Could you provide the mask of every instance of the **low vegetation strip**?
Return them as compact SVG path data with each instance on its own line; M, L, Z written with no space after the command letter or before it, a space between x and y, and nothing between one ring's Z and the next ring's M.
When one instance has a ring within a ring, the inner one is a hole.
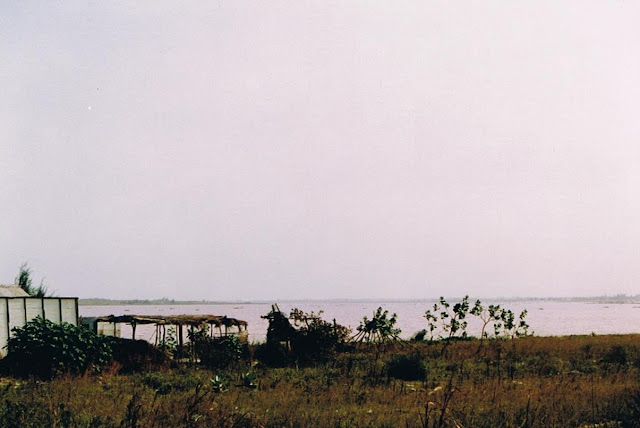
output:
M365 316L355 334L337 323L323 320L320 313L306 313L296 308L287 316L275 304L265 317L270 321L266 344L245 344L233 336L212 337L206 329L190 331L189 341L182 346L168 340L159 349L143 341L100 338L89 331L69 325L54 325L39 318L14 331L9 356L0 364L5 377L0 380L0 427L145 427L413 427L432 428L455 427L640 427L640 335L545 337L529 336L523 314L519 317L504 308L471 305L467 298L451 306L442 301L425 317L430 329L411 342L399 339L395 315L378 308L370 319ZM493 326L479 339L464 334L468 316L482 316Z
M623 336L529 337L505 341L489 341L478 348L478 341L461 341L450 344L442 356L442 344L418 343L379 354L376 345L364 346L338 353L334 359L311 366L271 368L248 358L237 362L222 371L177 364L153 371L122 375L107 371L98 376L62 376L46 382L5 378L1 382L0 426L5 427L292 427L521 427L613 426L636 427L640 418L640 356L638 335ZM403 380L407 372L412 380Z

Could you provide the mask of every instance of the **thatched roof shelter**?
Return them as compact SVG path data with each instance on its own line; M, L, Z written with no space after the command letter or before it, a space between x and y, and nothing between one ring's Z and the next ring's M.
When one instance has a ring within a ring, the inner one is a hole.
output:
M208 315L120 315L118 316L112 315L95 318L97 322L101 322L137 324L175 325L177 326L182 325L197 327L207 324L217 327L238 327L239 330L246 329L247 325L246 321L241 320L224 316Z
M213 336L215 327L221 336L231 334L243 337L247 335L247 322L245 321L225 316L206 315L110 315L95 318L95 323L111 323L116 324L121 323L130 324L132 327L132 338L135 339L136 325L153 324L156 326L156 341L159 337L161 328L163 331L163 339L166 333L166 326L177 326L179 335L179 342L182 346L183 340L183 327L186 326L191 329L202 328L208 325L212 336Z

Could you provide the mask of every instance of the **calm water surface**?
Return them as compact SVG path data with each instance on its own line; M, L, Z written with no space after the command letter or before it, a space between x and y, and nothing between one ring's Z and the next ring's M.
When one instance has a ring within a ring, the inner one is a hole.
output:
M581 334L619 334L640 332L640 304L612 304L528 301L499 303L504 307L511 309L518 314L524 309L528 310L527 320L532 331L539 336L545 336ZM428 325L423 317L425 311L433 306L433 302L343 302L345 303L299 301L279 304L280 309L287 313L293 308L298 308L306 312L314 312L323 311L323 318L327 320L335 319L339 323L350 327L355 330L364 316L371 318L374 311L380 306L392 313L398 313L398 326L402 331L401 337L408 338ZM268 323L260 317L269 312L271 305L261 303L241 304L185 305L175 305L79 306L80 316L125 315L161 315L200 314L223 315L248 321L251 342L264 341ZM153 341L154 328L147 326L139 326L137 330L137 338ZM470 322L468 330L470 335L479 335L479 326ZM123 337L131 337L130 327L122 326Z

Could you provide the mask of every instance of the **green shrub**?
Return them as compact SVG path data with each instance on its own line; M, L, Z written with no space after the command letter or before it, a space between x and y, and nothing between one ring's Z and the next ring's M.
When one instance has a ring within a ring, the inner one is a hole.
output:
M193 344L195 355L203 366L214 369L225 369L241 361L246 352L246 348L236 335L232 335L209 338L205 330L202 334L195 332L189 336Z
M273 367L283 367L295 363L301 365L311 365L329 360L334 357L337 352L345 348L350 334L350 329L335 322L329 322L321 319L322 311L318 313L306 313L299 309L295 308L291 311L289 317L285 316L274 303L271 311L261 318L269 319L269 324L266 344L260 345L256 348L255 357L266 365Z
M99 336L88 330L68 323L56 324L38 316L21 327L14 328L12 337L8 341L8 356L2 360L2 367L4 372L12 376L25 377L33 376L46 379L62 373L80 374L90 371L97 371L111 361L112 351L109 341L106 337Z
M394 356L387 364L387 372L388 376L404 380L424 380L427 373L427 367L421 355L417 353L407 355L403 354Z
M336 352L342 349L346 343L350 332L347 328L336 323L331 323L321 319L319 314L307 314L295 309L291 312L294 319L300 319L301 327L297 329L296 333L291 342L293 357L301 364L307 364L326 361L334 357Z
M144 340L134 340L111 337L107 339L111 343L113 360L119 367L119 372L124 373L130 373L146 371L158 369L169 365L169 358L166 353Z
M613 345L609 350L603 357L602 362L610 364L626 365L628 361L628 356L627 351L624 346L618 345Z
M254 357L263 364L269 367L286 367L294 363L293 357L289 348L281 343L277 342L268 342L256 345L254 351Z

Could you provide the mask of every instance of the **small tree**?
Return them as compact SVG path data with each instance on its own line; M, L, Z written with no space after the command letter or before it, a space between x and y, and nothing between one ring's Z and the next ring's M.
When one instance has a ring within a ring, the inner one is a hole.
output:
M397 320L397 314L394 313L392 316L388 317L388 311L379 307L374 314L372 319L369 319L365 316L357 328L358 333L352 338L356 342L362 342L384 344L393 342L399 340L400 329L395 327Z
M31 269L26 262L20 266L19 271L15 279L15 283L23 289L27 294L32 295L34 291L33 289L31 275Z
M465 296L460 302L453 305L453 307L442 297L440 297L439 303L434 304L433 309L426 311L424 317L428 323L430 340L441 339L466 338L468 334L466 330L468 325L466 318L470 311L469 296ZM477 300L475 308L480 303Z
M42 278L39 286L35 287L32 284L32 279L31 277L32 271L27 262L25 262L20 266L18 274L15 279L15 283L23 289L28 294L33 297L46 297L50 294L47 287L44 284L44 278Z
M490 336L486 328L493 322L494 332L494 336L499 336L499 329L496 329L496 325L500 323L504 309L499 305L489 305L486 309L479 300L477 300L470 313L473 315L478 317L482 322L481 332L480 335L481 341Z
M414 340L421 340L429 333L429 340L461 338L467 338L467 328L468 324L466 320L469 315L477 317L481 320L481 326L480 337L481 341L488 337L501 338L514 338L528 335L529 326L525 320L528 311L523 310L517 319L514 312L499 305L490 305L484 308L480 300L476 300L474 306L470 308L469 297L465 296L461 301L452 306L441 296L439 302L433 305L433 309L426 311L424 316L428 323L428 330L423 330L417 334ZM492 335L488 330L490 326L494 329Z
M510 310L502 310L500 314L500 321L495 324L494 326L496 337L501 336L505 338L513 338L526 336L528 333L529 326L525 319L527 314L527 310L522 311L516 320L514 312Z
M499 305L490 305L486 308L483 307L479 300L470 313L481 319L482 323L481 336L481 340L490 337L487 327L492 323L493 329L493 338L512 338L526 336L528 333L529 326L526 321L527 310L522 311L516 321L515 313L511 310L503 308Z

